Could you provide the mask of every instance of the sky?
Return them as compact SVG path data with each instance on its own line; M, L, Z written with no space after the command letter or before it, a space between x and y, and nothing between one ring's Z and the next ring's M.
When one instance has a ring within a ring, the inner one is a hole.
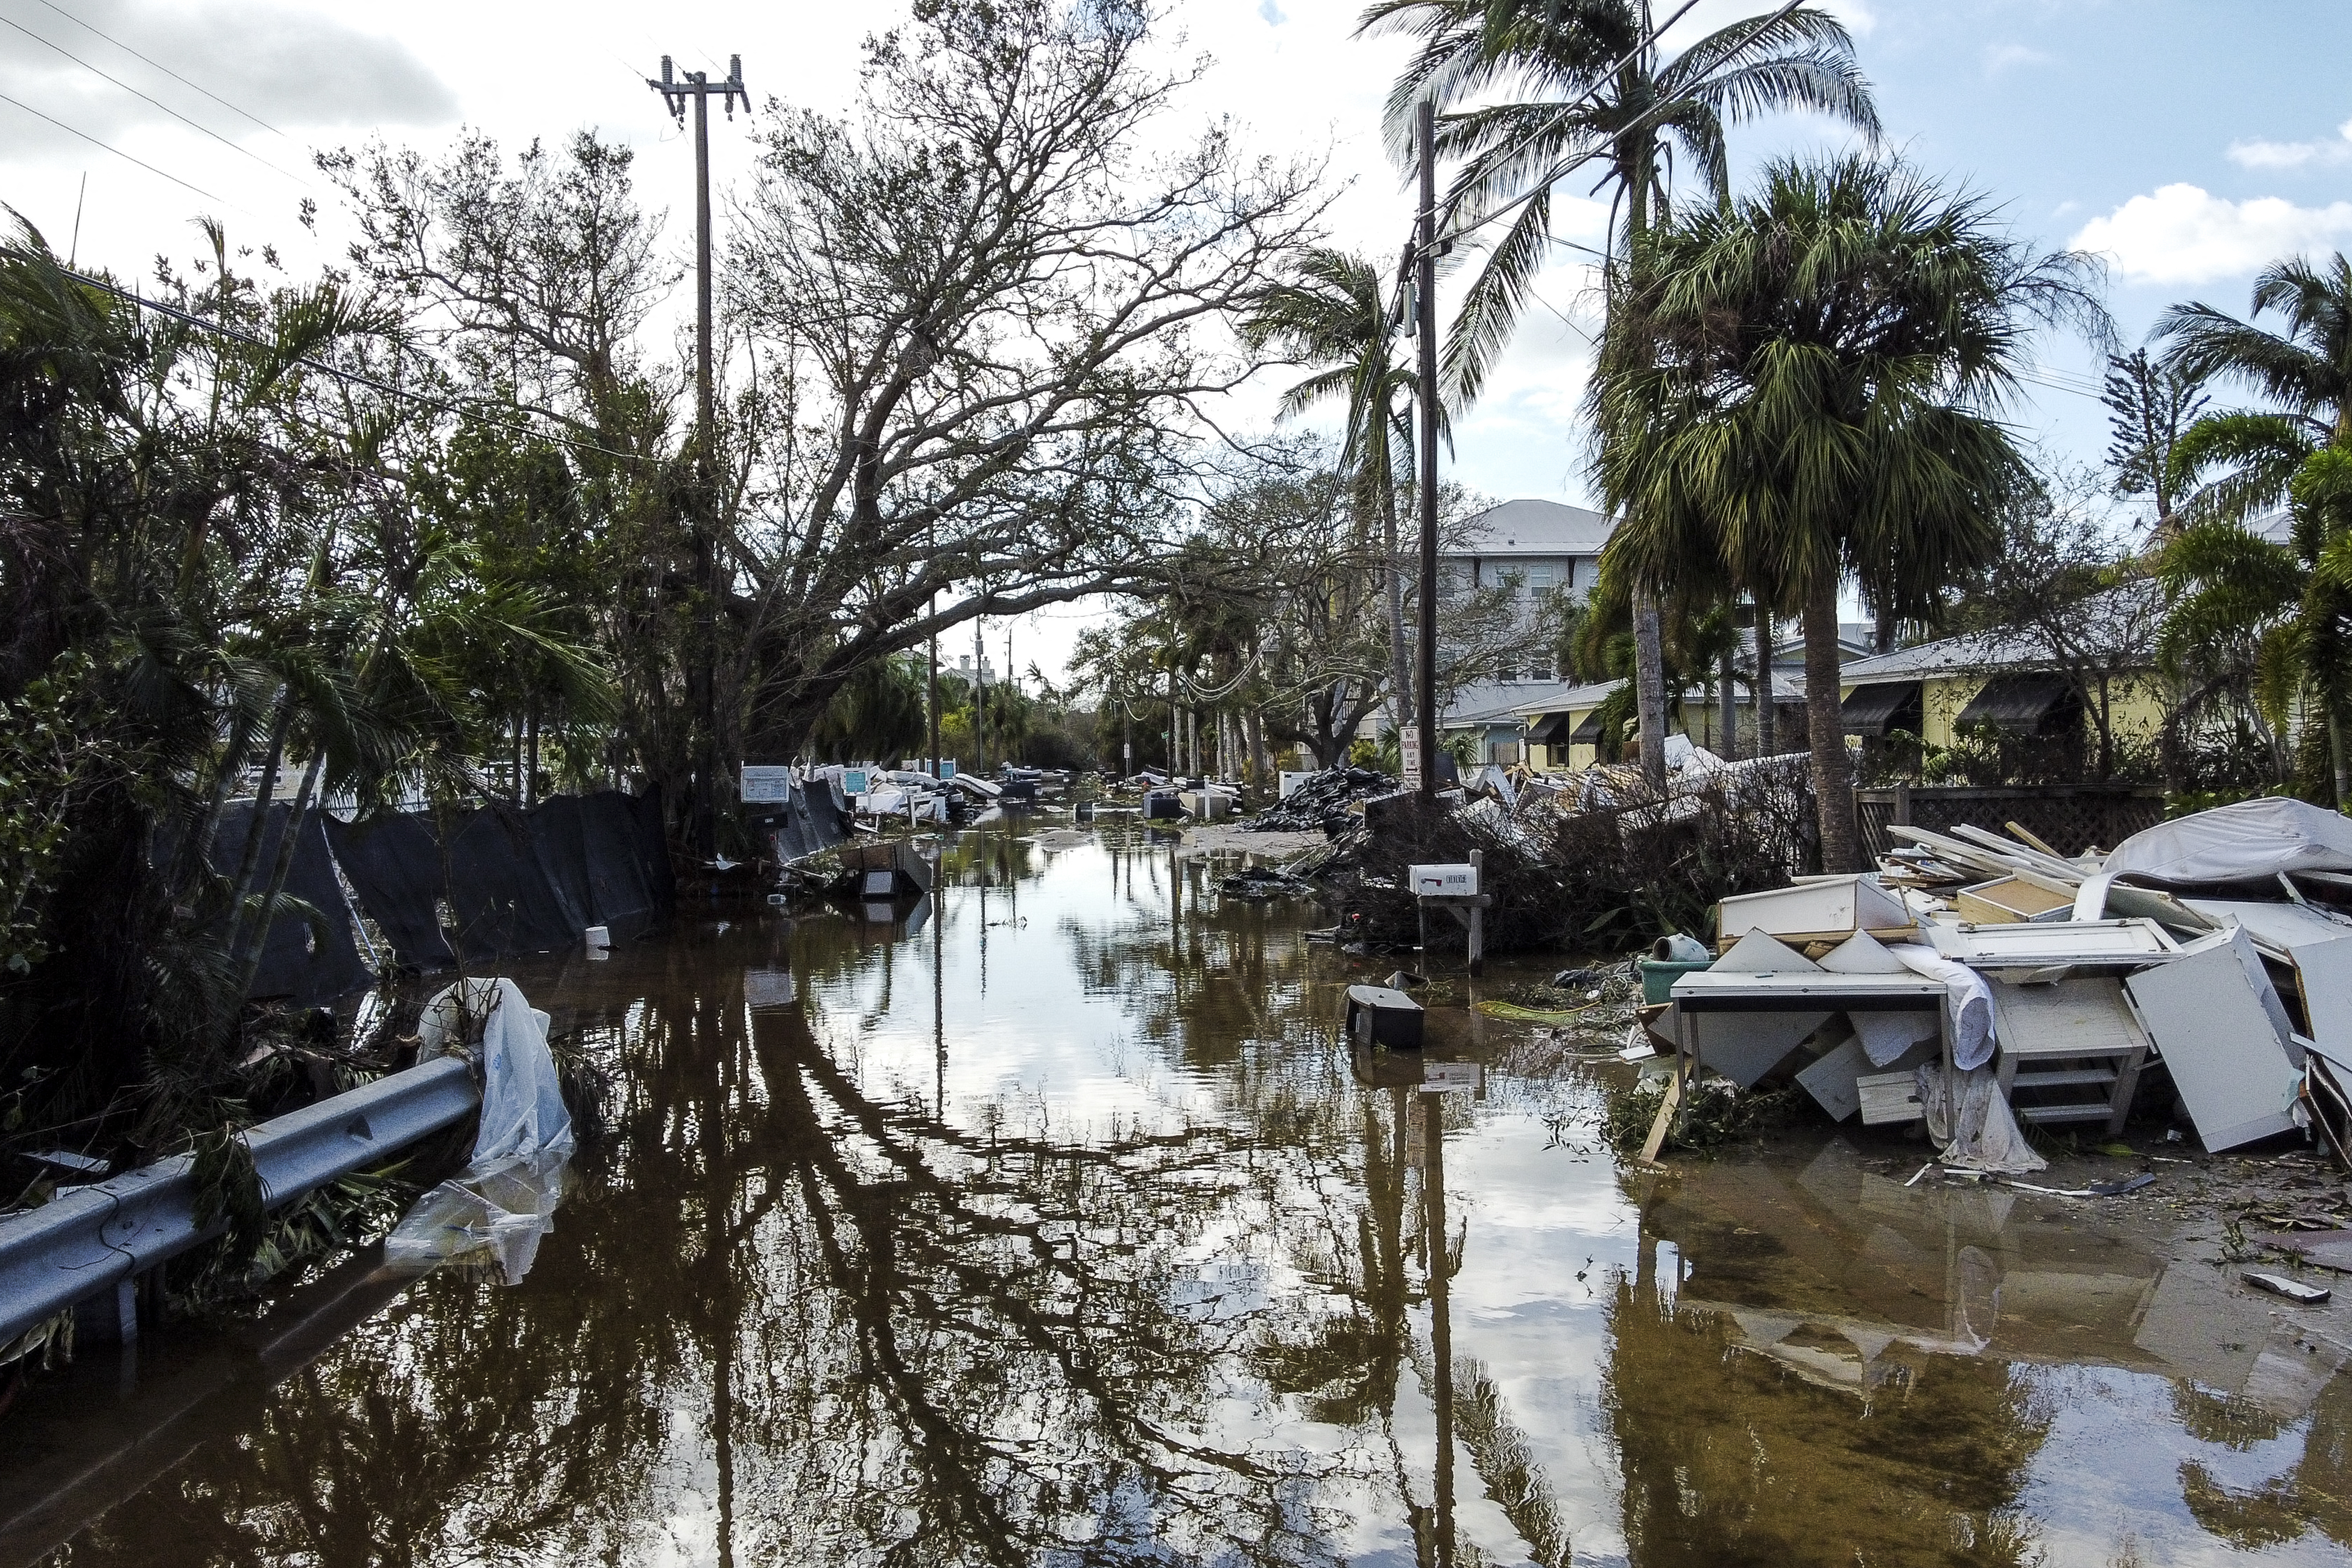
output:
M194 256L197 214L220 216L236 245L273 245L298 276L334 258L331 209L312 236L296 219L305 197L332 208L310 152L383 139L433 149L471 126L514 146L589 127L635 147L642 197L672 216L667 237L681 260L691 253L691 147L644 83L664 54L718 76L739 53L753 96L841 112L852 105L862 39L893 19L896 5L610 4L413 0L400 7L311 0L0 0L0 198L83 262L143 276L160 255ZM1981 193L2021 241L2103 256L2111 307L2126 342L2137 342L2166 304L2195 298L2242 314L2255 271L2281 255L2352 247L2352 5L2318 0L1823 0L1850 26L1892 144L1934 175ZM1162 30L1167 58L1208 62L1181 110L1202 123L1223 118L1246 144L1328 161L1334 242L1392 258L1410 222L1410 195L1380 143L1379 111L1406 47L1399 39L1353 37L1361 0L1166 0ZM1460 422L1448 475L1486 495L1588 502L1581 399L1595 306L1579 253L1563 246L1487 395ZM2053 337L2037 345L2038 372L2007 416L2049 461L2096 463L2106 443L2095 348ZM1736 179L1776 154L1845 145L1849 133L1811 117L1780 117L1731 131ZM1014 626L1014 664L1058 678L1075 632L1102 612L1073 605ZM713 124L713 173L722 190L749 171L748 126ZM1762 11L1764 0L1701 0L1671 41ZM1604 210L1579 196L1563 205L1559 237L1589 245L1601 239ZM1231 424L1265 428L1278 381L1242 394ZM1001 660L1005 627L990 626L991 659Z

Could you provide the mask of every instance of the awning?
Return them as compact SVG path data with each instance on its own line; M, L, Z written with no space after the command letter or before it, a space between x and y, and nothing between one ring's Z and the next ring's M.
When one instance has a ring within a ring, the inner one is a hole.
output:
M1841 707L1843 732L1869 737L1882 737L1897 729L1917 735L1922 726L1922 684L1916 680L1875 683L1857 686L1843 699Z
M1603 729L1599 709L1588 712L1569 735L1568 740L1570 744L1597 744L1602 737Z
M2000 729L2024 734L2041 733L2053 718L2078 719L2081 704L2078 692L2063 676L2053 673L1998 675L1988 680L1959 715L1956 724L1961 728L1990 723Z
M1527 738L1531 743L1549 745L1566 744L1573 716L1565 710L1540 716L1530 729Z

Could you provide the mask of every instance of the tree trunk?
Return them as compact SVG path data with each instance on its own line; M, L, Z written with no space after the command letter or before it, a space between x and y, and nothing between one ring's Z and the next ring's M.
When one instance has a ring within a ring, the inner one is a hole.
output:
M1804 610L1807 724L1813 784L1818 806L1824 871L1835 873L1863 870L1858 839L1853 777L1842 728L1838 619L1838 578L1825 573L1807 595Z
M1636 694L1642 772L1653 787L1663 788L1665 777L1664 746L1666 724L1663 664L1661 614L1654 595L1645 588L1636 588L1633 599Z
M1263 711L1253 710L1246 715L1256 776L1256 787L1262 791L1275 787L1274 774L1270 764L1265 739Z
M1718 738L1722 756L1727 761L1738 760L1738 726L1736 704L1736 659L1734 647L1727 643L1718 660L1721 724Z
M1773 670L1774 617L1759 605L1758 631L1756 699L1756 755L1765 757L1778 754L1777 717L1773 690Z

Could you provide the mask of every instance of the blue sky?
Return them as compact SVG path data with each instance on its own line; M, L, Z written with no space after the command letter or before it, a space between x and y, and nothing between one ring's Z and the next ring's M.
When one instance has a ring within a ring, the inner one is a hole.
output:
M691 69L740 52L756 93L832 109L846 106L863 36L890 21L898 5L768 5L681 0L654 11L618 1L411 0L395 9L363 0L0 0L0 93L26 107L0 103L0 194L65 247L79 217L81 259L142 274L159 251L191 255L196 212L218 212L242 243L275 243L297 271L331 259L332 216L322 246L293 221L301 196L323 195L307 152L369 136L436 147L467 123L514 143L589 124L635 146L647 202L686 215L691 155L642 81L667 50ZM2135 342L2164 304L2193 296L2242 312L2253 272L2277 254L2352 247L2351 4L2329 0L1823 0L1852 25L1893 142L1929 170L1983 190L2021 237L2053 248L2080 242L2111 253L2110 303ZM1351 37L1361 0L1169 0L1170 58L1210 57L1187 113L1227 118L1259 146L1327 158L1336 190L1330 228L1337 242L1392 258L1410 215L1400 177L1381 153L1376 118L1404 47ZM1485 404L1462 420L1454 475L1489 495L1586 499L1578 405L1589 361L1590 278L1563 250ZM2105 446L2104 412L2082 392L2035 384L2013 412L2019 426L2057 460L2095 461ZM1743 168L1773 153L1839 139L1813 121L1785 120L1735 131L1734 157ZM1025 635L1050 672L1090 610L1074 608L1036 619ZM2100 366L2084 344L2052 340L2041 354L2054 381L2079 388ZM68 19L70 15L269 123L267 130ZM1684 31L1758 13L1768 0L1705 0ZM746 138L722 124L713 152L722 183L744 172ZM1565 238L1597 241L1601 210L1570 201L1560 219ZM1230 412L1244 426L1270 416L1272 379Z

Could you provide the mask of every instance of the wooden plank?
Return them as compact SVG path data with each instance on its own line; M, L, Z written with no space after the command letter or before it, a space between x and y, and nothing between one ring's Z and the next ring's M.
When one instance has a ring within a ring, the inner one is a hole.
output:
M1955 897L1955 910L1964 921L1978 923L2015 923L2072 914L2074 899L2071 893L2058 893L2028 880L2021 874L1961 889Z
M1866 1125L1879 1125L1923 1120L1927 1113L1918 1095L1916 1077L1911 1070L1860 1075L1855 1083L1862 1122Z
M1681 1078L1677 1075L1670 1079L1657 1112L1639 1156L1640 1162L1645 1164L1656 1164L1672 1121L1679 1107L1683 1087Z

